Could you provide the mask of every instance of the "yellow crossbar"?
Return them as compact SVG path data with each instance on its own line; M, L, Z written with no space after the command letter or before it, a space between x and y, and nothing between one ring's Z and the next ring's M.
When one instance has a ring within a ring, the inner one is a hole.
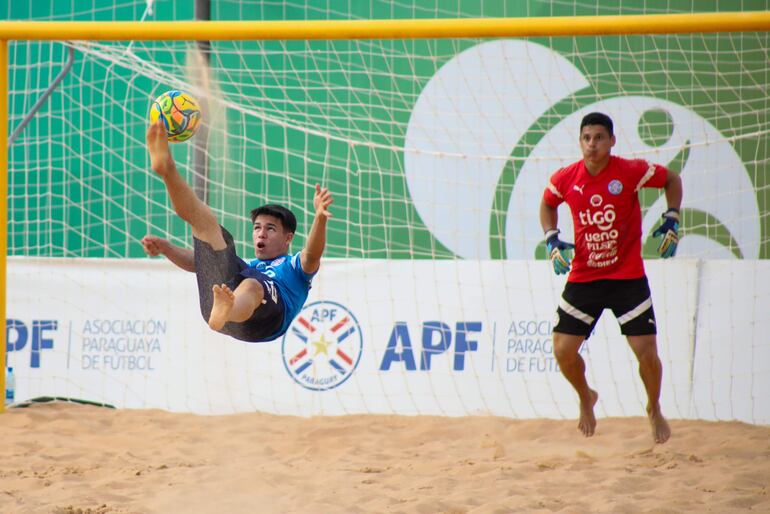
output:
M563 36L683 33L750 32L770 30L770 12L764 11L710 13L560 17L409 20L334 20L312 21L179 21L157 22L58 22L40 21L34 22L12 21L0 22L0 40L286 40L385 39L458 38Z

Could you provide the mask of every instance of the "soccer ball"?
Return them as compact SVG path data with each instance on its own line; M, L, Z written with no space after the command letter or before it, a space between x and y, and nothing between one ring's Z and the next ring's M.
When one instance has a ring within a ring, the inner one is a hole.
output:
M180 142L185 141L194 135L201 122L201 112L196 100L190 94L177 90L170 90L160 95L153 101L150 111L150 123L155 123L159 118L163 120L166 128L168 140L172 142Z

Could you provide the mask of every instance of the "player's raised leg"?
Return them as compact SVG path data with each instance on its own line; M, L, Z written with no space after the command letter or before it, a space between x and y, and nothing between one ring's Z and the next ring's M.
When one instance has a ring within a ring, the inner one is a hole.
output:
M212 289L214 301L208 325L215 330L220 330L226 322L240 322L248 320L257 308L262 305L264 297L264 288L260 282L251 278L246 278L232 291L226 284L214 285Z
M652 430L653 439L658 443L665 443L669 438L671 434L670 426L662 414L659 402L662 379L662 365L657 352L656 336L654 335L630 336L627 339L639 362L639 372L645 387L648 398L647 411Z
M585 337L581 335L575 335L553 332L554 353L563 374L577 392L580 402L580 414L578 428L586 437L593 436L596 426L596 419L594 413L594 406L598 399L598 393L588 386L585 375L585 362L579 354L579 349Z
M214 250L221 250L227 247L218 222L211 209L196 196L194 192L179 174L169 148L165 127L162 121L158 121L150 125L147 132L147 142L152 168L163 180L176 213L192 227L193 236L211 245Z

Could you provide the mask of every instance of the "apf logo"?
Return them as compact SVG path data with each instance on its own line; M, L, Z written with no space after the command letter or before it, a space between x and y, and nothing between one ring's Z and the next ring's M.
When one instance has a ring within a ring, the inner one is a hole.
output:
M537 213L548 175L579 158L577 136L582 116L593 111L605 112L615 121L616 153L631 158L642 158L665 165L683 161L680 170L686 193L682 211L695 217L715 220L707 231L692 227L680 241L678 255L711 258L758 258L760 249L760 216L756 191L746 167L730 141L697 112L664 99L642 96L622 96L622 89L612 98L593 93L585 73L558 52L536 43L520 40L500 40L481 43L464 51L445 63L424 87L413 108L404 140L404 169L411 199L429 231L459 258L478 259L499 257L532 259L543 239ZM663 196L644 207L643 234L649 234L667 206ZM664 118L671 132L653 139L646 136L645 130L655 118ZM561 233L573 233L571 215L560 216Z
M25 348L30 342L30 368L40 368L41 364L41 352L46 349L54 349L55 337L59 324L58 320L33 320L30 324L18 319L10 318L6 320L6 343L8 355L10 357L11 352L18 352Z
M305 306L293 322L283 338L282 345L282 356L285 367L290 376L299 384L307 389L319 391L335 388L347 380L356 368L361 357L363 345L363 338L359 323L351 311L337 303L329 301L318 301Z

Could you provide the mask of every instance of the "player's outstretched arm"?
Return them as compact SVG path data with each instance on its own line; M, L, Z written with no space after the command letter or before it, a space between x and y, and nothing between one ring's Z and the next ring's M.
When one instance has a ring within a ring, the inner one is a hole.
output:
M173 244L163 238L152 235L147 235L142 238L141 242L146 253L150 256L154 256L163 255L178 267L186 271L195 272L194 254L193 250L180 247Z
M679 174L668 169L666 182L664 189L668 209L680 209L683 197L683 187L681 178Z
M333 198L328 188L322 188L316 183L313 204L315 212L315 217L309 233L305 247L301 252L300 257L301 266L306 273L311 274L315 273L319 269L322 254L325 248L327 222L331 215L328 209L333 202Z

